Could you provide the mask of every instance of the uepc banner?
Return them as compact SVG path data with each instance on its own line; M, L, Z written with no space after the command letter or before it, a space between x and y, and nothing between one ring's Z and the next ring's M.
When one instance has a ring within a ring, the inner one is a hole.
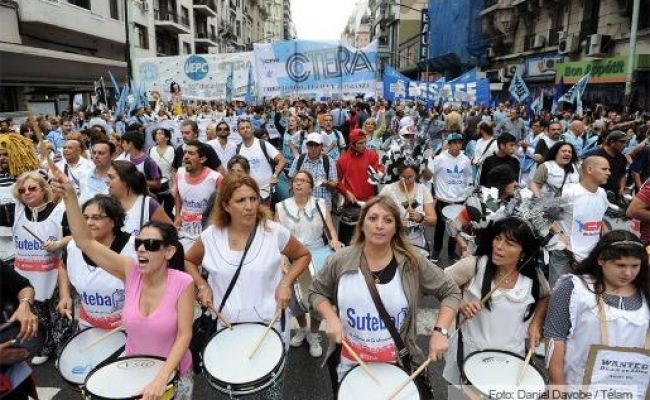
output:
M296 95L314 95L329 97L346 94L369 93L374 95L377 76L378 47L376 41L361 49L344 45L338 42L320 42L300 40L265 44L254 44L255 62L257 77L258 96L265 97Z
M195 100L204 100L225 99L228 76L232 67L232 100L244 100L249 82L249 68L253 62L253 52L241 52L239 53L209 54L196 54L183 56L148 58L139 58L134 61L134 69L135 81L142 85L150 91L159 91L165 101L170 99L170 83L177 82L181 89L181 98ZM255 87L254 81L251 86Z

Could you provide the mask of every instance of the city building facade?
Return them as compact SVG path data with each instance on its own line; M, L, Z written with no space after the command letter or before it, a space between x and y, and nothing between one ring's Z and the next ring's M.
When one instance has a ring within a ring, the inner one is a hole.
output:
M622 106L626 103L624 92L630 47L632 1L622 0L568 0L564 1L542 0L487 0L481 13L483 31L489 40L489 46L486 51L487 61L483 71L493 84L493 94L507 100L507 85L516 72L520 73L533 92L544 93L549 101L555 86L561 82L567 89L587 73L591 71L591 78L582 102ZM650 0L641 0L639 24L633 79L634 96L629 100L638 107L645 107L650 104L648 85L650 66Z
M102 76L107 80L109 69L119 82L124 82L127 74L127 53L130 58L169 56L197 53L201 54L252 50L253 43L279 41L295 38L295 28L291 19L290 0L12 0L0 0L0 112L25 110L28 106L35 111L54 110L58 113L71 109L74 95L83 92L87 98L94 89L93 82Z

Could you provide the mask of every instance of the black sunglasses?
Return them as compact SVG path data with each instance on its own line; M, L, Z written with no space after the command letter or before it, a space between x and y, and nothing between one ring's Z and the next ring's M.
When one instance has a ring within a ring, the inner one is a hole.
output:
M143 245L144 245L145 250L148 251L152 252L159 251L163 245L164 244L163 240L159 239L140 239L136 238L134 241L135 247L136 252L142 244Z

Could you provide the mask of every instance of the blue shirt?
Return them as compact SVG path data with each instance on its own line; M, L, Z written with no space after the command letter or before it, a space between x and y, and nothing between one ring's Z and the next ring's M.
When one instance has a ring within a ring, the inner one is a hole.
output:
M562 134L561 139L573 145L575 151L578 157L583 157L583 149L585 144L585 140L583 139L583 135L576 137L573 133L569 131Z
M63 146L65 142L65 138L63 136L62 132L58 130L51 130L46 136L46 140L51 143L53 144L54 148L55 151L61 149Z

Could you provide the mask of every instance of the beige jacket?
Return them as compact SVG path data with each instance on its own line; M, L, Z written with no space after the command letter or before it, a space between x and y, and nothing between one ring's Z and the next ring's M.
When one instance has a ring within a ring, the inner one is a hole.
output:
M461 291L451 278L438 267L418 254L419 264L416 268L407 268L408 259L402 254L395 252L395 257L398 264L398 270L409 306L409 312L400 330L400 334L413 359L415 364L419 364L425 359L425 355L416 343L417 330L416 325L416 316L422 294L434 295L441 302L440 306L446 306L457 311L461 300ZM315 309L322 301L327 300L336 306L338 283L341 276L347 273L354 273L358 271L362 252L362 248L359 244L342 249L328 258L325 266L312 282L309 292L309 302ZM327 354L334 350L331 345Z

